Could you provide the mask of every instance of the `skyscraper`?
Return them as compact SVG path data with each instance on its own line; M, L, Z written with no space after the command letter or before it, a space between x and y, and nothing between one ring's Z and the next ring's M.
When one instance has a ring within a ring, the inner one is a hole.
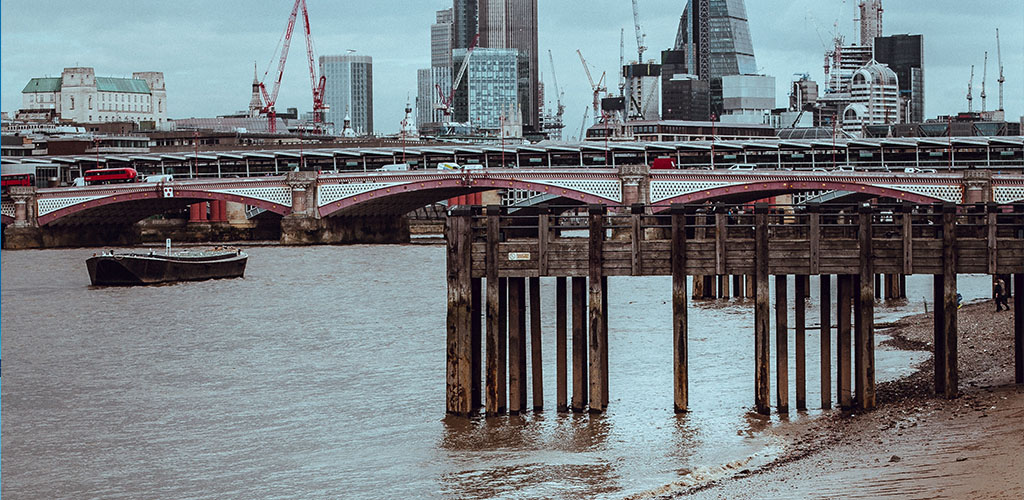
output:
M757 70L744 0L687 0L680 22L674 49L686 52L686 70L704 80L728 75L745 74L756 74Z
M524 130L539 130L539 88L537 0L479 0L479 19L480 47L503 49L516 49L518 53L518 66L520 75L518 81L518 102L522 109ZM464 47L456 44L456 48Z
M478 25L478 0L454 0L452 12L453 16L453 27L452 38L453 48L468 48L472 43L479 30Z
M919 123L924 121L924 105L923 35L916 35L901 34L883 37L877 37L874 41L874 50L875 58L878 62L886 64L896 73L899 81L899 89L904 112L900 114L905 121Z
M340 131L346 117L350 118L353 131L361 135L373 135L372 57L368 56L344 55L320 56L319 61L320 74L325 76L326 80L324 102L330 108L325 114L326 121L334 124L335 130Z
M421 127L429 122L440 123L447 120L441 107L440 94L437 90L439 88L445 92L449 92L452 84L453 74L452 51L454 47L454 35L455 29L453 9L444 9L436 12L436 21L431 27L431 90L429 98L432 107L431 119L420 123Z
M518 82L522 72L518 69L516 49L476 48L471 55L463 81L455 93L453 120L460 123L470 123L472 127L488 130L499 130L503 120L518 121L512 114L517 112L521 107L518 101ZM466 57L467 49L454 49L453 58L455 64L461 66Z
M873 46L876 38L882 36L882 11L881 0L863 0L859 3L860 21L860 45L869 47Z

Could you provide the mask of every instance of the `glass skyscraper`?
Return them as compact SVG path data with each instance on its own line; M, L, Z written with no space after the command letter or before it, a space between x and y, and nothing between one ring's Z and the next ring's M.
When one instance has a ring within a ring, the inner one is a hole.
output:
M758 70L755 59L744 0L687 0L680 22L675 44L675 50L685 52L686 71L704 80L728 75L747 74L756 74Z
M372 57L368 56L339 55L337 56L323 56L319 58L320 74L326 77L324 101L330 108L326 113L326 121L334 124L334 128L338 133L342 130L344 119L347 115L351 120L351 129L360 135L373 135Z
M518 65L518 52L514 49L498 49L485 47L475 49L472 54L462 83L455 93L455 106L454 115L455 121L463 123L468 122L474 127L481 129L496 130L500 128L502 119L513 119L512 114L520 111L518 96L520 71ZM460 67L466 56L467 49L454 49L453 54L453 63Z

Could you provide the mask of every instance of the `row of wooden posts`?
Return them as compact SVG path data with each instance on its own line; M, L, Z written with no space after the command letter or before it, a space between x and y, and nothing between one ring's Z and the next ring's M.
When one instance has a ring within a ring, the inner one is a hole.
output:
M500 276L498 262L501 231L498 208L489 208L486 220L486 272L483 278L472 276L473 212L469 207L457 207L451 210L446 231L448 242L447 412L468 417L483 409L488 416L543 410L540 291L540 276ZM831 275L820 274L820 338L821 408L830 408L833 402L831 336L833 303L836 323L835 390L839 407L869 409L875 408L874 305L882 290L886 297L905 296L905 282L901 275L875 275L872 256L871 206L861 206L858 224L859 273L836 275L838 297L832 298ZM590 207L588 255L578 257L587 263L586 276L555 276L556 304L556 410L601 413L608 407L608 277L603 273L604 206ZM934 320L935 390L947 397L955 397L958 390L957 349L957 300L954 243L955 206L942 210L942 274L934 274ZM761 414L770 414L770 342L771 320L768 249L768 210L759 206L754 215L754 274L733 279L733 289L754 295L755 383L754 407ZM688 411L688 395L686 209L680 205L671 207L671 249L674 411ZM775 275L776 408L779 413L789 412L789 356L787 275ZM810 275L798 275L794 278L796 409L806 409L806 312ZM1016 370L1018 383L1024 383L1024 327L1021 316L1024 275L1017 274L1015 292ZM527 400L526 356L531 356L532 400ZM721 276L715 295L726 295L727 277ZM703 277L694 279L706 292L715 282ZM572 341L571 382L567 353ZM531 351L527 352L526 335L530 336Z

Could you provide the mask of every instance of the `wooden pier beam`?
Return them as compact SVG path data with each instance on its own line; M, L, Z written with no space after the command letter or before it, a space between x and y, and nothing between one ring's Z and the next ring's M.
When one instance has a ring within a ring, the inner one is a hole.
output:
M755 406L757 412L766 415L770 414L770 346L769 342L770 330L770 303L768 261L768 209L766 204L756 204L755 209L755 264L754 287L756 291L754 318L755 352Z
M685 223L686 219L684 207L680 204L674 204L671 208L672 231L671 236L672 245L670 254L672 275L673 346L673 363L674 409L676 413L686 412L688 408L688 353L687 349L688 321L687 313L686 230Z
M471 342L472 305L471 254L472 232L471 221L472 211L467 207L455 207L448 215L446 233L448 243L447 262L448 305L447 314L446 385L446 409L449 414L469 417L472 411L472 363Z
M508 340L509 376L509 414L517 415L526 410L526 356L525 347L526 337L525 333L526 307L526 285L525 278L519 277L512 277L508 279L509 297L509 336Z
M853 291L853 275L838 275L837 325L836 376L839 405L841 409L848 410L852 408L851 378L851 303Z
M787 275L775 275L775 305L776 327L776 377L777 411L781 413L788 413L789 409L788 333Z
M870 281L874 276L876 285L880 283L879 275L874 274L873 257L873 235L872 230L873 208L866 202L859 207L859 237L861 286L859 292L860 296L857 312L858 344L856 348L857 363L856 400L861 409L870 410L875 408L875 398L874 317L875 288L869 285Z
M508 278L498 278L498 285L499 303L498 312L498 404L498 413L503 414L507 413L508 404Z
M587 323L585 319L587 315L587 308L586 295L587 285L585 277L572 277L572 378L573 382L572 412L582 412L586 410L588 403L588 378L587 374L588 366Z
M540 277L530 277L529 282L530 337L531 357L532 395L533 411L543 411L542 335L540 297Z
M604 411L604 383L606 379L603 371L606 365L604 359L605 347L604 343L605 301L604 296L605 284L603 278L603 244L605 237L604 216L606 208L602 205L590 205L589 210L589 333L590 396L590 413L598 413Z
M947 203L942 206L943 241L942 258L943 267L941 292L943 305L941 316L936 314L936 321L941 323L941 334L943 338L943 380L941 393L947 398L955 398L958 394L958 374L957 347L958 327L957 322L956 243L955 225L956 209L955 205ZM940 354L937 349L936 358ZM939 331L939 324L935 327ZM938 385L935 390L940 391ZM940 364L936 361L936 367Z
M795 280L795 362L796 407L798 411L806 410L806 346L805 342L806 322L806 301L808 292L807 275L796 275Z
M568 396L567 343L567 277L556 277L556 410L563 413L568 411Z
M482 398L482 353L483 349L482 310L482 292L483 280L479 278L472 278L471 291L471 376L472 412L476 413L483 407Z
M1024 273L1019 273L1014 275L1013 280L1014 320L1014 335L1015 341L1014 345L1015 377L1016 384L1024 384Z
M504 381L501 368L505 363L500 353L500 336L504 330L500 325L500 299L497 254L497 248L500 237L500 206L492 205L486 208L487 220L485 257L486 271L486 358L485 363L486 379L485 412L487 416L494 416L500 414L499 409L502 405L499 396L500 391L504 391Z
M819 281L820 303L820 347L821 409L830 409L832 405L831 376L831 310L832 306L831 295L831 275L820 275Z

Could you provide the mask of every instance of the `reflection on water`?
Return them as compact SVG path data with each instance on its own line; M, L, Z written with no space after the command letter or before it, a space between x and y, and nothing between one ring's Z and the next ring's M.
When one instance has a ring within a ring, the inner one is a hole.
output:
M7 363L2 389L2 496L14 498L382 498L585 498L628 495L677 481L704 480L770 460L780 446L761 432L779 420L753 415L753 348L751 302L690 303L690 412L679 416L672 411L670 278L610 278L610 406L606 415L560 415L554 412L554 282L542 280L546 411L515 417L464 420L444 418L445 281L443 247L410 246L300 248L251 248L246 278L139 288L90 288L84 262L93 249L2 252L2 357ZM893 378L911 366L909 354L878 350L879 379ZM808 402L814 407L818 397L816 332L808 332ZM877 308L879 318L887 320L924 309L923 301L913 298L907 306ZM960 279L960 290L968 301L987 293L986 278ZM930 279L911 278L910 297L930 297ZM814 418L818 409L790 419ZM807 318L819 317L812 301Z

